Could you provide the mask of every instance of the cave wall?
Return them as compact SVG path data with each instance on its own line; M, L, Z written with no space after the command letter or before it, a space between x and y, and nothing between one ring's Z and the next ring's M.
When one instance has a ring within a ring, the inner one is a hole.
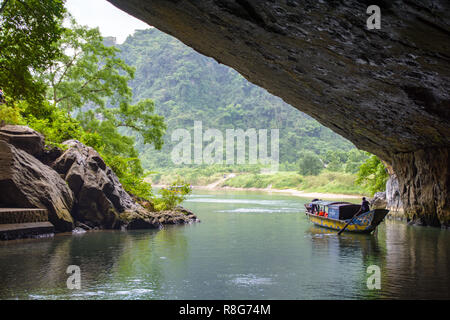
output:
M113 4L132 15L179 39L199 52L235 69L250 81L266 89L351 141L359 148L374 153L391 165L397 175L406 214L432 225L449 222L448 184L449 170L439 171L441 167L448 168L448 154L450 146L450 94L448 89L450 81L450 2L445 0L371 1L333 0L325 1L307 0L303 1L221 0L190 1L184 0L108 0ZM371 4L381 5L381 30L368 30L366 8ZM434 158L427 156L430 150L436 150Z
M392 174L387 181L386 186L386 208L390 211L388 216L393 217L399 220L407 220L403 208L403 204L401 198L398 177L394 174Z
M446 227L450 226L450 151L448 148L432 148L419 150L411 153L399 153L394 155L393 164L393 169L398 177L399 191L402 200L404 213L407 218L413 221L417 224L425 225L438 226L442 225Z

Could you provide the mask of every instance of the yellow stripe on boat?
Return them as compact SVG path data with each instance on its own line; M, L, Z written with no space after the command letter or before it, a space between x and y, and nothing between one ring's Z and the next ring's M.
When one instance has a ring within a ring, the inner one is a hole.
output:
M370 211L354 219L352 223L347 227L346 231L353 232L369 232L373 230L376 226L372 226L371 223L373 218L374 212ZM309 213L306 214L309 216L310 221L316 225L327 228L337 230L341 230L345 226L348 221L342 220L337 220L321 216L314 215Z

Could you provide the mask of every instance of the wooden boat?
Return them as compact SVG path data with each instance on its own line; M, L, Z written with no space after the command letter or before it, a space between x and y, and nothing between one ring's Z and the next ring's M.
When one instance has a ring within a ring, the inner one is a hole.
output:
M353 217L359 210L361 206L347 202L334 202L317 200L307 204L305 204L306 214L312 223L318 226L335 230L341 230ZM375 209L358 215L352 221L345 230L345 232L369 233L375 230L377 226L381 223L390 210L384 209Z

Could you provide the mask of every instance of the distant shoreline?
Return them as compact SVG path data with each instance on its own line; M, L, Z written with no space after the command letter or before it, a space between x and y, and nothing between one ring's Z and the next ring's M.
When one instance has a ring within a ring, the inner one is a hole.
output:
M363 195L335 194L333 193L308 192L292 189L284 189L262 188L255 188L227 187L229 186L223 187L216 186L212 187L209 185L201 186L197 186L193 185L191 189L202 190L207 190L240 191L254 191L270 193L274 193L289 194L295 196L306 198L311 198L334 199L359 199L363 197ZM161 188L167 187L170 185L156 184L152 184L152 187Z

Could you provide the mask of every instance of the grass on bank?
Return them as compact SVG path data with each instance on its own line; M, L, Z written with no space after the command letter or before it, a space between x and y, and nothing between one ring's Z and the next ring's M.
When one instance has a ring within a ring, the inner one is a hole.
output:
M294 172L279 172L272 174L242 174L225 181L224 186L247 188L266 188L270 186L275 189L293 189L310 192L314 192L344 194L364 194L366 190L355 184L356 175L338 172L327 172L325 171L316 176L304 176Z
M192 185L199 186L207 185L222 179L224 174L236 173L259 173L261 168L249 165L228 166L216 165L209 165L207 166L186 167L178 168L165 168L152 170L154 173L146 180L154 184L168 185L177 180L183 180Z
M301 191L310 192L361 195L369 193L365 188L356 184L355 182L357 178L356 174L352 174L340 172L322 171L318 176L305 176L295 172L285 171L281 171L274 173L260 173L260 168L228 168L211 166L209 167L185 168L164 169L155 174L150 175L150 179L153 184L159 184L166 185L178 179L182 179L191 185L204 186L213 183L222 179L224 174L235 173L235 177L228 179L219 186L224 186L240 188L267 188L270 186L274 189L295 189Z

